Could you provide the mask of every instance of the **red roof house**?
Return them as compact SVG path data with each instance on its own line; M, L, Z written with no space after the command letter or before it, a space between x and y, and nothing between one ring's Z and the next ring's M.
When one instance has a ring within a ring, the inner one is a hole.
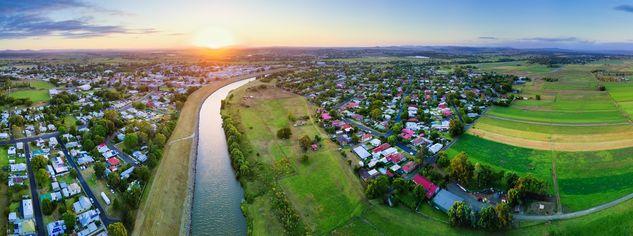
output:
M373 149L372 152L375 153L382 152L382 151L387 149L391 147L389 143L384 143L379 146Z
M413 177L413 181L418 185L421 185L426 191L426 197L429 199L433 197L438 190L439 188L433 183L429 180L422 176L418 174L417 174Z
M107 161L110 166L116 166L120 164L119 158L118 160L116 157L111 157L113 158L109 158Z

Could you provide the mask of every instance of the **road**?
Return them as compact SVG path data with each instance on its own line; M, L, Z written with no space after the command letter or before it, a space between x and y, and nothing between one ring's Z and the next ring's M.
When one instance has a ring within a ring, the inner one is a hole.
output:
M570 219L579 217L583 216L603 210L614 206L624 202L628 200L633 199L633 192L623 197L607 203L594 207L584 210L569 213L552 215L533 215L515 214L513 219L522 220L542 221L557 220Z
M36 136L29 137L17 139L14 139L12 135L11 138L11 139L6 141L2 141L1 140L0 145L12 145L16 143L23 142L32 142L37 140L41 138L44 139L48 139L52 137L56 137L60 134L58 132L54 132L52 133L48 133Z
M65 155L68 162L77 172L77 177L79 182L87 196L93 200L93 204L97 207L100 212L100 217L106 228L110 224L115 222L119 220L111 218L107 216L107 212L98 200L98 199L89 186L83 177L80 170L73 157L69 153L65 146L65 144L61 137L57 137L60 143L61 149Z
M138 161L127 154L125 153L116 146L112 144L111 140L114 138L114 134L113 134L106 139L105 142L108 147L109 148L116 151L118 154L119 158L123 159L125 162L130 164L134 166L138 166L140 164Z
M30 188L32 199L32 205L36 227L38 235L46 235L46 226L45 228L43 217L40 206L39 194L38 192L34 174L32 170L31 163L31 154L29 144L28 142L25 142L24 145L26 155L27 169L29 180Z

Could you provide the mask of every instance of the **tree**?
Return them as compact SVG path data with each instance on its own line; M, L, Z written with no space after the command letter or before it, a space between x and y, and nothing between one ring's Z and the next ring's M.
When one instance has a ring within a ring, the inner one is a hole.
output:
M38 169L35 175L37 182L40 187L45 186L45 183L47 183L49 178L49 173L44 169Z
M518 179L519 178L517 174L513 172L506 172L503 177L503 183L504 183L506 188L509 189L514 188Z
M138 168L136 168L134 169L133 174L135 178L145 183L149 180L150 176L150 172L148 167L146 166L142 166Z
M380 109L376 108L372 110L371 109L370 116L371 118L375 120L379 120L382 116L382 111Z
M121 222L117 222L112 224L111 224L107 227L108 235L115 236L128 236L127 231L123 224Z
M393 182L392 186L400 193L403 193L407 191L408 189L407 181L403 178L402 177L398 177L394 179Z
M480 214L478 222L478 226L484 229L492 231L492 230L496 230L498 227L498 221L497 212L496 212L494 207L490 206L485 206L480 210Z
M153 142L158 145L161 146L163 146L165 143L167 139L166 140L166 136L161 133L158 133L154 138Z
M289 127L285 127L283 128L278 130L277 135L278 138L281 139L289 139L292 134L292 132L290 128Z
M439 153L438 151L438 157L436 163L439 166L437 167L443 168L448 167L450 164L450 160L447 155L444 151L440 151Z
M451 159L450 164L449 176L453 179L463 184L468 185L473 175L473 168L472 164L468 160L467 156L463 151Z
M458 202L455 202L450 208L448 212L449 219L449 223L453 226L467 227L471 225L471 210L470 206L466 203L462 201Z
M427 147L426 146L422 145L416 154L414 161L418 164L424 163L423 162L424 160L429 153L429 151Z
M382 175L377 178L370 181L365 192L367 196L371 199L377 198L383 196L386 194L389 186L389 180L387 176L383 175Z
M31 166L33 170L41 169L46 168L47 164L48 166L48 160L44 157L45 156L39 155L34 158L32 158L31 162Z
M546 185L544 181L537 179L530 174L529 175L522 177L520 177L517 181L516 187L515 188L519 191L520 195L520 196L524 197L527 195L534 195L541 196L545 194L546 190Z
M397 141L397 135L393 134L394 135L390 135L388 138L387 136L387 142L392 145L395 145Z
M125 146L130 149L137 148L139 144L139 137L137 133L130 133L132 134L127 134L124 141Z
M75 169L71 169L69 173L70 177L74 179L77 178L77 171Z
M42 207L42 213L46 215L50 215L54 212L55 208L55 206L51 201L50 199L44 199L42 202L41 209Z
M73 212L69 211L68 211L62 215L62 219L67 228L66 231L68 233L72 233L74 230L76 223L76 216Z
M474 181L476 185L480 188L483 188L488 187L493 183L494 179L495 178L494 173L490 167L486 165L481 165L480 163L476 163L474 167Z
M464 126L459 120L454 118L455 119L451 119L449 123L449 132L452 137L456 137L460 135L464 132Z
M105 176L105 170L106 168L104 163L102 162L98 162L93 165L93 168L95 172L96 177L100 178L104 178Z
M424 200L426 196L427 192L425 188L421 185L416 185L413 190L414 196L415 194L416 199L420 200Z
M495 209L497 214L498 224L498 228L501 229L505 229L509 227L512 221L512 216L511 212L510 205L506 203L500 203L495 206Z
M514 206L522 204L521 203L521 199L519 190L515 188L511 188L513 189L508 190L507 197L508 203L510 206Z

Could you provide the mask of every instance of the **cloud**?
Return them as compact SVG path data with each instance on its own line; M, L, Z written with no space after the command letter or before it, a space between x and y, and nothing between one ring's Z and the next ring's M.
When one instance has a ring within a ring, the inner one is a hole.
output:
M630 13L633 13L633 5L620 5L613 8L615 10L622 11Z
M71 8L91 8L92 6L80 1L70 0L53 0L49 1L45 0L18 1L11 0L0 0L0 14L21 14L29 12L32 14L41 13L64 9Z
M594 43L594 41L585 40L575 37L534 37L530 38L523 38L518 40L521 41L536 42L545 43Z
M481 36L477 38L480 38L478 39L489 40L496 40L499 38L492 36Z
M60 0L52 1L40 0L24 1L0 0L0 39L16 39L37 37L44 36L56 36L68 38L83 38L105 36L113 34L149 34L159 32L154 28L132 29L117 25L101 25L93 23L93 18L89 17L81 17L63 20L53 20L45 15L60 10L72 8L84 8L107 13L108 14L126 14L123 12L102 8L79 1L73 0Z

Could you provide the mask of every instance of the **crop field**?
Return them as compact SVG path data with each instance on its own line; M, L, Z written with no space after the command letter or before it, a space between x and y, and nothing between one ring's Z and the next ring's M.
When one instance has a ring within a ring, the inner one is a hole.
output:
M536 122L560 124L579 124L595 123L599 124L620 123L626 123L627 119L622 116L620 112L616 110L594 111L579 111L577 112L556 110L558 111L548 111L530 110L513 107L495 107L488 112L487 115L511 119L521 122L521 121L530 122Z
M228 112L233 117L239 117L240 125L246 130L245 136L258 158L268 165L273 165L279 160L285 157L290 160L291 174L282 176L279 182L284 189L293 205L310 228L317 233L325 233L344 223L351 218L360 214L365 206L364 201L364 195L358 178L352 173L351 169L340 155L335 144L327 140L327 136L309 118L306 125L294 127L292 122L288 118L289 114L299 117L310 115L315 108L308 104L305 98L276 89L272 88L261 89L254 91L246 89L263 83L254 82L233 92ZM274 217L266 207L269 203L257 200L249 209L258 210L250 214L253 218L253 226L254 232L278 233L279 227L274 224L270 225L265 222L275 222ZM312 138L317 135L323 138L322 145L319 150L305 152L309 157L309 163L303 163L298 159L305 154L300 148L299 139L305 135ZM293 134L289 140L281 140L276 137L276 130L290 126Z
M593 70L600 69L611 71L633 71L633 61L623 60L604 60L582 65L576 64L562 66L551 70L539 69L542 65L519 62L489 63L477 65L480 71L492 71L530 77L532 81L516 87L527 100L517 100L509 107L493 107L467 132L487 139L512 145L542 150L571 151L595 151L633 147L633 128L630 117L633 112L633 83L603 83L597 80L592 73ZM599 84L604 84L608 91L598 91ZM557 81L549 82L541 79L545 77L557 79ZM536 100L536 95L540 96L541 100Z
M555 158L561 201L565 210L572 211L586 209L610 201L614 200L627 194L633 192L633 184L630 180L633 176L633 172L630 167L633 166L633 148L627 148L611 150L584 152L568 152L528 149L495 142L472 135L466 134L446 152L451 157L462 151L468 154L471 161L489 165L495 168L516 172L521 175L531 174L547 182L552 186L552 162Z
M623 83L610 83L604 84L608 92L613 99L618 105L620 109L630 117L633 117L633 82L627 82Z

